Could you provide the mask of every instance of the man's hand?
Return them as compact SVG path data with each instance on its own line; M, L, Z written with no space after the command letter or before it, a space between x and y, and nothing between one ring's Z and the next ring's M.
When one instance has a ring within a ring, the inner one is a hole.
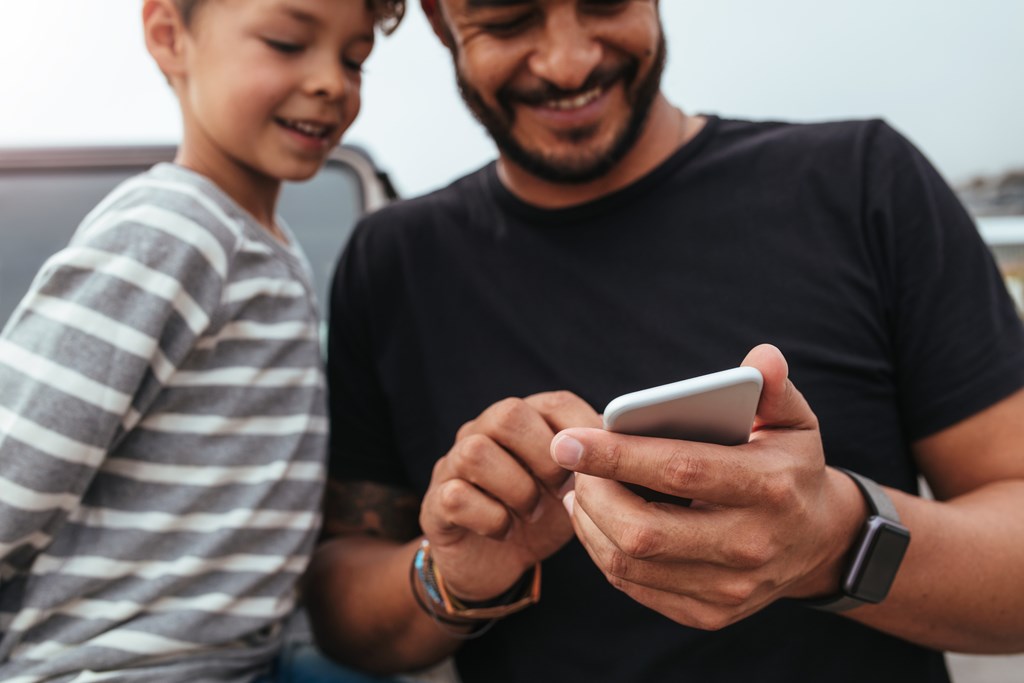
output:
M593 429L571 429L560 433L552 443L552 458L575 473L575 490L564 497L577 535L612 584L640 602L684 625L718 630L757 611L778 598L828 594L837 590L841 560L863 518L863 503L849 478L826 467L816 417L787 377L788 368L779 350L766 345L753 349L742 364L759 368L765 379L752 438L746 445L728 447L684 441L620 435ZM629 482L696 501L692 507L646 502L617 482Z
M560 499L570 474L550 460L551 440L560 428L600 425L600 417L581 399L567 392L537 394L525 399L507 399L493 405L459 430L453 448L437 462L421 509L420 526L431 544L433 558L452 593L466 600L487 599L505 592L530 566L552 554L572 538L573 530Z

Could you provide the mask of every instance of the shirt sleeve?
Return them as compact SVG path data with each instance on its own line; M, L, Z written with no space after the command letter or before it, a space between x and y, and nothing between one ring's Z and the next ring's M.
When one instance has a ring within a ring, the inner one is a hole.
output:
M993 257L957 196L936 170L912 144L887 125L879 124L869 147L866 210L867 219L885 244L880 268L884 285L889 288L890 318L901 407L907 435L912 441L927 436L986 408L1024 386L1024 330Z
M89 218L79 229L70 246L53 256L43 267L0 336L0 566L3 577L25 569L82 498L100 465L122 436L138 422L170 376L211 324L211 316L220 302L225 273L223 245L192 220L149 204L116 208Z
M387 258L378 251L371 254L367 233L368 224L364 221L356 230L339 262L332 285L330 305L328 355L327 359L330 411L329 476L338 481L368 481L412 488L400 459L394 436L388 400L379 377L378 355L387 353L382 335L375 333L375 319L388 313L376 309L370 272L387 271Z

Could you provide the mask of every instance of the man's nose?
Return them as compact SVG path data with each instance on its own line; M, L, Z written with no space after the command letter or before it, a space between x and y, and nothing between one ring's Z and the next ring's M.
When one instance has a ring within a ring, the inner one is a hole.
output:
M580 89L601 61L603 48L587 26L581 23L573 5L569 4L555 9L547 16L539 41L529 59L528 64L532 73L561 89L569 91Z

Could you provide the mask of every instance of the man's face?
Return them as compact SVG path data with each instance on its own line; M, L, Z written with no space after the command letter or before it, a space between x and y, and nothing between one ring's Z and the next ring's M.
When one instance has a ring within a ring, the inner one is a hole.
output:
M552 182L581 183L603 176L631 149L642 129L651 105L658 92L666 53L656 0L445 0L446 25L461 93L475 116L484 125L505 157L536 176Z

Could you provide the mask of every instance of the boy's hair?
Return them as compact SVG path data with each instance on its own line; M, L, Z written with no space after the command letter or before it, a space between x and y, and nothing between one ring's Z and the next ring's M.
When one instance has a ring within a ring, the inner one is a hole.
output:
M386 34L393 32L400 22L404 14L406 5L405 0L365 0L367 8L373 12L377 26ZM205 0L173 0L180 13L185 26L190 26L191 20L196 10Z

